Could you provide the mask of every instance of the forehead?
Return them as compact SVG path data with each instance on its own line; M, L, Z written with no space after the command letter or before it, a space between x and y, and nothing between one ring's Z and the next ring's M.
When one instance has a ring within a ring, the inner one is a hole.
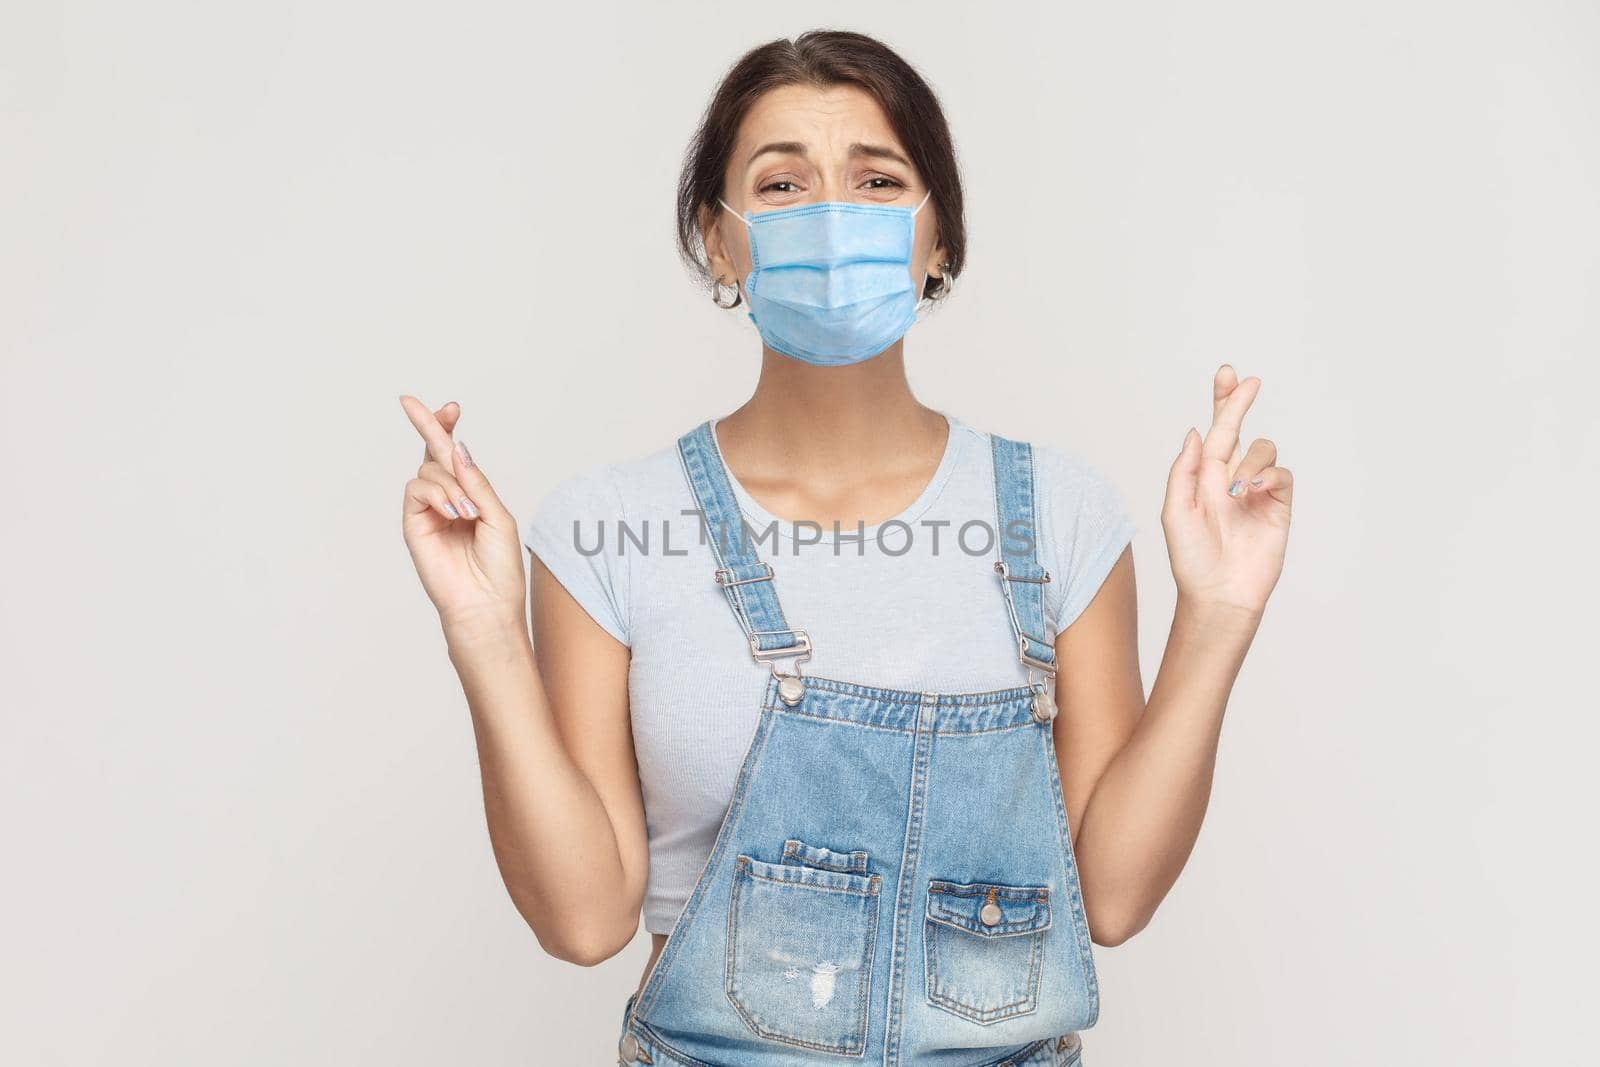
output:
M869 93L854 85L789 85L770 90L757 99L742 120L730 163L735 170L743 167L750 154L761 145L776 141L797 141L809 145L814 159L823 153L840 158L850 143L861 142L884 145L905 151L881 107Z

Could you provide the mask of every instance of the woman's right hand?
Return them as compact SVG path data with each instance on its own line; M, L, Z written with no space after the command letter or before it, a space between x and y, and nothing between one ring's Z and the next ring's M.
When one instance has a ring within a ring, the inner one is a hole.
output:
M415 477L406 483L402 519L404 538L426 593L438 611L445 633L469 638L527 631L525 608L526 582L518 525L462 443L452 439L460 408L452 402L434 413L412 395L400 395L401 406L425 443L424 457Z

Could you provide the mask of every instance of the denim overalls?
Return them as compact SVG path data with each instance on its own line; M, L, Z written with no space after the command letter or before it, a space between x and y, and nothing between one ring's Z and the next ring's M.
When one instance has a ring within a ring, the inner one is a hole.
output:
M1080 1036L1098 1017L1098 987L1052 739L1055 704L1035 670L1054 680L1055 651L1043 637L1043 571L1036 550L1032 451L1028 444L992 437L996 488L995 571L1030 684L1005 690L951 693L903 691L801 674L811 639L786 621L776 595L773 569L753 553L709 421L679 439L678 452L720 568L711 577L722 588L758 663L771 665L761 712L711 853L644 987L626 1002L618 1063L700 1067L769 1067L855 1062L894 1067L1069 1067L1080 1064Z

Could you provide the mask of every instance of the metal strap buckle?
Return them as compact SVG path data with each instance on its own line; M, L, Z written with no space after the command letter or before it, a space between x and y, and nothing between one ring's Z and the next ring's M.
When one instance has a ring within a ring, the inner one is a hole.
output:
M1018 634L1019 660L1026 666L1038 668L1053 679L1057 673L1057 667L1055 663L1042 660L1030 655L1028 651L1028 637Z
M805 686L799 665L811 659L812 645L808 634L803 630L797 628L783 630L751 631L749 641L752 657L758 662L769 661L769 668L778 685L777 690L780 702L787 707L797 707L804 700ZM763 650L758 645L758 636L772 634L793 634L799 638L799 642L789 647ZM777 659L794 656L791 666L792 673L779 673Z
M736 579L732 577L734 572L730 569L718 569L714 574L714 579L719 586L725 587L756 582L773 580L775 573L770 563L763 561L762 565L767 569L765 574L748 578Z
M1043 577L1037 578L1014 576L1009 573L1008 565L1003 561L997 561L994 565L994 570L1006 580L1011 581L1043 584L1048 583L1052 580L1049 572L1045 569Z
M1029 655L1024 651L1019 654L1025 667L1029 687L1036 692L1032 702L1032 715L1037 722L1048 724L1057 715L1057 708L1050 691L1054 687L1056 676L1055 664L1047 664ZM1038 668L1044 671L1045 681L1041 682L1036 680L1033 668ZM1023 644L1025 648L1025 639L1019 639Z
M760 631L752 631L748 639L752 657L758 661L766 661L791 656L809 657L812 650L811 640L804 629L791 629ZM757 640L760 635L791 634L798 636L799 640L797 644L781 648L761 649Z

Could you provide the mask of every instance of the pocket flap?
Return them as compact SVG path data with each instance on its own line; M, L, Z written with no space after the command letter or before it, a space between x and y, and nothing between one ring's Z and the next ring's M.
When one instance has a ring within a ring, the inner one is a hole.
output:
M958 883L937 879L930 879L926 911L928 919L983 936L1004 936L1045 929L1051 924L1050 890L1048 886L1020 886L1001 883ZM984 910L992 903L994 910Z
M814 846L797 839L787 839L783 848L783 862L787 864L793 861L805 866L863 875L868 874L868 854L865 850L836 851L820 846Z

